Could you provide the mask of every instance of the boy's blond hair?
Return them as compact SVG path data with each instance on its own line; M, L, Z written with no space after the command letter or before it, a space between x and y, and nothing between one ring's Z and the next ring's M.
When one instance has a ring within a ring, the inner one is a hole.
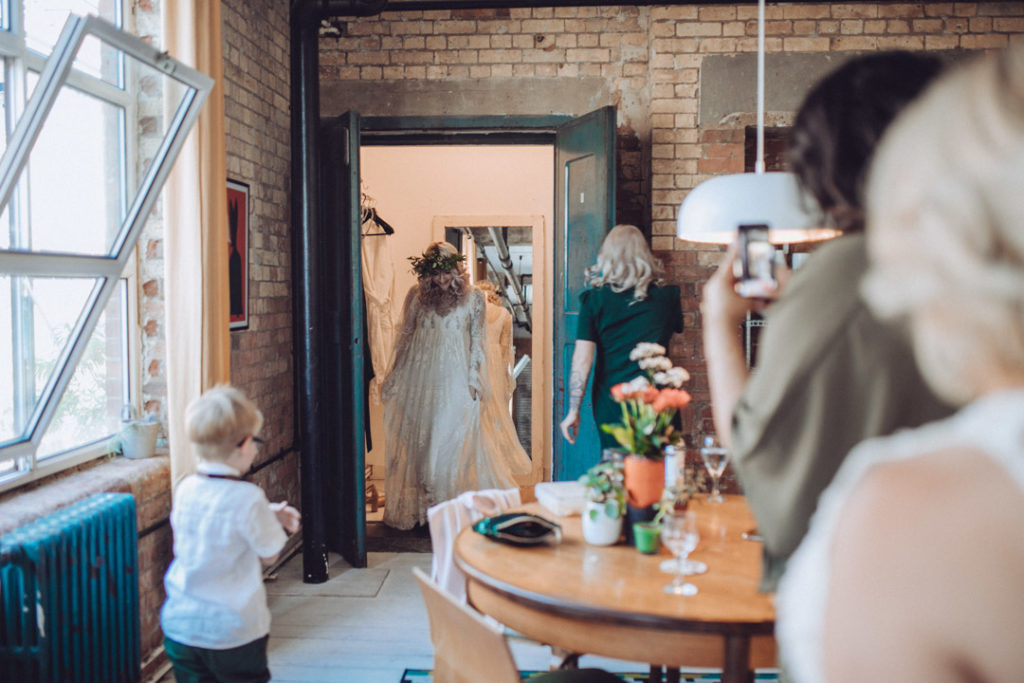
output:
M205 461L224 462L243 440L258 433L263 423L263 413L238 389L224 384L208 390L190 404L186 411L186 428L189 439L196 445L199 457Z

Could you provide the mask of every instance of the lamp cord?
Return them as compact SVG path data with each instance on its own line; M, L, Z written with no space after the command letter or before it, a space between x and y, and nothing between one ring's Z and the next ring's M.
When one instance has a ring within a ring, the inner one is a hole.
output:
M755 173L760 174L765 173L764 152L764 79L765 44L765 0L759 0L757 54L757 128Z

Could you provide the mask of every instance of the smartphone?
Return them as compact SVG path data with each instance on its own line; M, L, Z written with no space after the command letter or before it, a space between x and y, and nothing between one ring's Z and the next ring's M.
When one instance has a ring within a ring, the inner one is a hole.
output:
M738 226L739 258L740 271L736 290L741 296L749 298L762 298L772 296L778 288L774 270L774 248L769 239L769 227L764 224L745 224Z

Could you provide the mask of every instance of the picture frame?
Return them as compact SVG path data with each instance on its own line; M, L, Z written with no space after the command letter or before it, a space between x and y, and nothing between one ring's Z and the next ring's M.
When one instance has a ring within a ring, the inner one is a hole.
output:
M227 230L228 246L229 299L230 305L229 330L240 330L249 328L248 311L249 277L249 184L238 181L227 179L227 203L228 215Z

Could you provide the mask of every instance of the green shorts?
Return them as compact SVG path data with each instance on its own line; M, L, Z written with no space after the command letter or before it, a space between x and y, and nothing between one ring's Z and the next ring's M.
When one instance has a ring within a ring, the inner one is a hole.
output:
M164 642L165 651L173 666L176 683L266 683L271 678L267 663L267 645L269 636L265 636L249 643L233 648L218 650L186 645L165 637Z

